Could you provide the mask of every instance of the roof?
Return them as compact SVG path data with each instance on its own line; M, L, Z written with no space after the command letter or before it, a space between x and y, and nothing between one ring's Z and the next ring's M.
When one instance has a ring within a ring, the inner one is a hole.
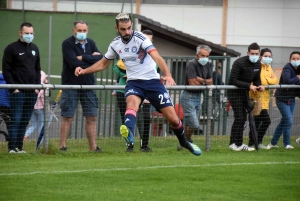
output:
M237 57L241 55L241 53L231 49L225 47L197 37L191 35L175 29L166 25L164 25L159 22L153 20L144 16L136 14L134 14L134 17L138 19L139 23L143 26L148 28L155 32L155 35L170 41L174 41L178 44L188 47L192 49L196 49L197 46L201 44L207 45L212 48L211 56L225 56Z

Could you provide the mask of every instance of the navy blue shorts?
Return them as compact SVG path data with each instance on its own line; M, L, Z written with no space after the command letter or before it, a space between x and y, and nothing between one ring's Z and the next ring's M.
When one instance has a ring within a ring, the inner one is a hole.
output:
M158 112L160 112L160 109L163 108L170 106L174 106L173 105L172 101L165 87L162 82L158 79L154 79L150 80L128 80L125 89L125 99L130 95L135 95L140 97L142 101L146 98L148 99Z

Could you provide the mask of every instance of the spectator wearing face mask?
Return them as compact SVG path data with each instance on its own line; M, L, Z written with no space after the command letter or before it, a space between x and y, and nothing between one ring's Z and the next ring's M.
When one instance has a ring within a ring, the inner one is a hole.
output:
M185 81L185 85L194 86L202 86L211 85L213 82L212 75L209 62L208 63L208 58L211 52L211 47L204 45L199 45L196 49L196 53L195 58L190 61L187 66L186 71ZM181 103L184 113L184 127L186 139L190 142L192 142L192 134L200 128L199 120L199 116L201 105L201 93L204 91L199 89L195 90L187 89L189 90L183 90L180 95L180 99ZM179 145L178 150L182 149Z
M269 108L270 96L270 91L271 90L267 89L261 92L256 92L250 91L249 94L250 98L261 101L262 105L262 109L259 115L258 116L254 116L255 124L258 135L258 147L261 149L270 149L268 148L270 147L263 145L262 141L265 134L268 128L271 123L271 120L268 113ZM278 84L278 80L272 69L271 63L272 61L272 53L270 49L269 48L265 48L261 50L260 54L261 68L260 79L263 86L274 85ZM249 146L254 146L254 141L251 136L250 134L249 136Z
M276 100L276 104L282 116L280 121L276 128L272 139L268 146L270 148L278 148L277 144L282 134L283 136L283 142L285 149L294 149L290 142L290 132L293 122L293 114L295 106L295 96L299 96L298 89L288 89L278 88L275 93ZM281 85L300 85L300 75L297 75L297 69L300 65L300 51L295 51L290 54L290 61L283 68L279 83Z
M40 64L40 56L38 47L32 42L34 38L34 30L32 24L27 22L21 24L19 31L19 40L10 44L5 48L2 63L2 71L7 84L41 84L41 77L40 73L41 69ZM11 121L8 127L9 136L8 149L9 153L26 153L23 149L23 140L26 128L28 124L34 108L39 90L29 89L20 89L10 89L10 99Z
M73 33L70 37L64 40L62 44L63 63L62 78L62 85L95 85L95 78L94 74L90 74L79 77L75 76L74 73L76 67L80 66L83 68L88 68L98 61L102 59L103 56L98 49L94 41L87 37L88 33L88 23L83 20L74 21ZM101 152L102 150L96 145L96 124L98 112L98 99L94 90L82 90L64 89L62 93L60 104L62 120L60 128L60 151L67 151L67 139L73 119L74 114L79 100L82 107L83 115L86 119L85 128L90 150L91 151Z
M241 57L234 61L231 71L229 79L229 85L234 85L242 89L237 89L228 90L228 98L231 104L234 114L234 121L232 125L229 149L235 151L254 151L255 149L244 144L243 143L243 135L244 125L247 117L247 113L246 108L248 104L248 93L245 93L250 90L254 92L259 91L264 91L264 86L262 86L260 78L261 66L259 59L260 48L257 43L253 43L248 46L248 51L246 56Z

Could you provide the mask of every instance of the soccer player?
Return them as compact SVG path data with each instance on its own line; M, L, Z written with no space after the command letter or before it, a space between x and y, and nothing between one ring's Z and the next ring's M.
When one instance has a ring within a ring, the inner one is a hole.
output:
M202 152L200 148L196 145L187 141L184 134L183 124L176 114L173 104L168 93L161 80L159 75L156 70L156 65L150 60L153 59L165 76L163 79L166 83L167 86L175 84L166 64L153 45L150 39L140 32L133 31L133 23L131 17L127 14L121 13L116 16L116 24L115 28L119 35L110 44L107 52L104 56L103 59L88 68L77 67L75 71L75 76L97 72L106 69L114 59L118 56L121 58L126 66L127 80L127 84L125 88L126 108L124 119L124 125L121 125L120 132L127 142L127 145L133 147L134 143L133 133L136 122L136 114L142 101L147 97L150 102L156 109L162 113L170 124L172 129L177 137L181 146L187 149L192 153L199 156Z

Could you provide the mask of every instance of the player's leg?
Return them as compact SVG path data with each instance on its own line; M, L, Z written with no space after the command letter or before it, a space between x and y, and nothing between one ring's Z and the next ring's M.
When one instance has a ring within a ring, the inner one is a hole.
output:
M126 142L128 147L127 150L128 152L133 151L134 140L133 136L134 132L134 128L136 123L136 118L138 110L142 100L144 100L145 96L144 97L143 89L139 86L145 81L139 80L132 80L128 81L126 86L125 89L126 109L126 111L124 117L124 125L121 125L120 129L120 133L124 138Z
M148 90L146 90L146 95L149 100L154 107L164 115L166 119L169 123L173 131L177 137L180 144L182 146L186 148L191 152L196 155L200 155L202 152L200 148L198 146L188 142L185 137L183 125L176 113L171 99L166 89L163 85L159 80L149 80L144 87Z
M192 153L195 155L201 155L202 152L200 148L196 145L187 141L185 137L183 125L181 121L176 114L175 110L173 106L169 106L165 107L160 109L160 110L163 114L167 120L169 122L172 129L175 134L176 135L181 146L187 149Z
M133 132L134 134L134 129L136 122L136 118L139 107L139 106L141 103L141 98L138 96L134 95L130 95L126 97L126 111L124 117L124 126L123 124L120 128L120 132L122 136L123 136L127 143L127 146L132 146L134 143Z

